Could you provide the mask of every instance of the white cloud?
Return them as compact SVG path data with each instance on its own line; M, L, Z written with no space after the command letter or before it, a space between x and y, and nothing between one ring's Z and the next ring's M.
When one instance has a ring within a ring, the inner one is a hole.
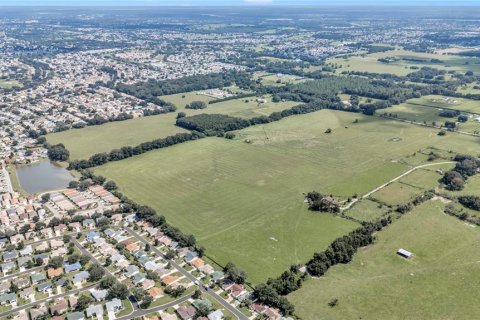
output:
M245 3L250 4L259 5L272 4L273 2L273 0L244 0Z

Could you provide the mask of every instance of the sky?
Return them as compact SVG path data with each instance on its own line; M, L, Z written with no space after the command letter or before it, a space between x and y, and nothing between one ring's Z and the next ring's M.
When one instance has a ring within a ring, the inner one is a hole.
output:
M480 6L480 0L0 0L0 6L248 6L259 5L266 6L277 5L281 6L288 5L463 5L471 5Z

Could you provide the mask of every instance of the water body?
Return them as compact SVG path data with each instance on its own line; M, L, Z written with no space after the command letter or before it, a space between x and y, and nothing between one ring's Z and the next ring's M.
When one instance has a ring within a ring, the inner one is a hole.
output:
M74 178L69 171L55 163L48 160L41 161L28 165L17 166L16 171L21 188L31 194L56 190L66 188L70 181L74 180Z

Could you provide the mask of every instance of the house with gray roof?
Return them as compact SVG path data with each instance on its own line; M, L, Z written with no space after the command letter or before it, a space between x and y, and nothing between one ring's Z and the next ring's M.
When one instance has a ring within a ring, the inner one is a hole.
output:
M107 312L110 312L117 313L123 309L123 306L122 301L117 298L107 302L105 305L106 305Z
M108 290L104 290L92 289L91 292L91 294L95 300L100 301L104 300L106 297L108 293Z
M16 294L12 292L13 293L5 293L0 295L0 305L13 305L17 303L17 296Z
M86 309L86 313L87 317L95 317L99 318L103 317L104 312L103 307L103 305L99 304L97 305L91 305Z
M138 273L139 272L139 268L137 266L133 265L129 265L125 270L124 275L127 277L131 277Z
M72 281L74 285L80 284L87 281L90 275L89 274L87 271L82 271L76 274L75 274L72 280Z
M8 273L16 268L16 266L15 262L8 262L1 265L2 272L5 274Z
M32 284L36 284L42 282L42 281L46 280L46 275L43 273L38 273L34 272L36 273L31 274L31 278Z
M52 288L52 284L49 280L49 282L42 283L37 286L37 290L40 292L46 293L47 292L51 290Z
M8 262L13 260L17 258L18 256L18 254L16 250L11 250L13 251L5 251L3 254L3 261Z
M81 264L78 262L71 264L65 263L64 266L65 273L69 273L77 271L81 269Z

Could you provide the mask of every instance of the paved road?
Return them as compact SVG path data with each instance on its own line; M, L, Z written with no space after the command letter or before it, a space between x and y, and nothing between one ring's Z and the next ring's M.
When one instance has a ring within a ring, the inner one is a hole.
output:
M74 294L85 291L98 286L98 284L92 284L92 285L77 289L71 290L68 292L63 293L55 295L45 298L37 300L34 302L29 303L12 309L4 312L0 313L0 319L7 319L7 317L19 311L29 308L33 307L41 303L56 299L58 299Z
M372 190L359 198L354 199L347 205L341 208L342 211L348 209L359 200L367 198L374 193L384 188L390 184L402 178L416 170L421 168L439 165L448 164L453 164L457 162L451 161L447 161L445 162L431 163L417 166L394 178L380 186Z
M166 309L174 306L184 302L191 298L191 296L194 294L192 293L189 294L181 298L171 302L155 307L147 309L142 310L142 309L135 311L128 315L121 317L115 319L117 320L128 320L141 317L148 314Z
M203 286L199 286L200 289L208 294L228 310L232 313L239 319L244 320L249 319L242 313L237 309L224 300L221 296L210 290L205 289ZM195 277L184 269L183 267L178 264L173 260L166 258L164 254L158 249L154 246L151 246L151 250L152 250L166 260L169 261L172 266L177 269L180 273L193 282L199 282L200 280ZM146 239L134 231L130 228L126 227L126 231L140 241L145 244L150 244Z
M11 180L9 173L5 168L2 168L3 173L5 178L5 182L7 187L8 192L13 193L14 191Z
M2 277L0 278L0 282L3 281L13 278L22 276L23 275L31 273L35 271L41 270L45 268L45 266L38 266L40 267L36 267L29 269L28 269L22 272L17 272L4 277Z
M107 274L108 274L113 277L116 278L114 274L109 270L101 263L98 261L94 255L79 243L77 239L72 239L72 240L76 247L80 250L83 255L86 255L90 257L93 262L101 266L105 272ZM134 311L140 310L139 304L135 302L136 303L131 302L131 303L133 307Z

